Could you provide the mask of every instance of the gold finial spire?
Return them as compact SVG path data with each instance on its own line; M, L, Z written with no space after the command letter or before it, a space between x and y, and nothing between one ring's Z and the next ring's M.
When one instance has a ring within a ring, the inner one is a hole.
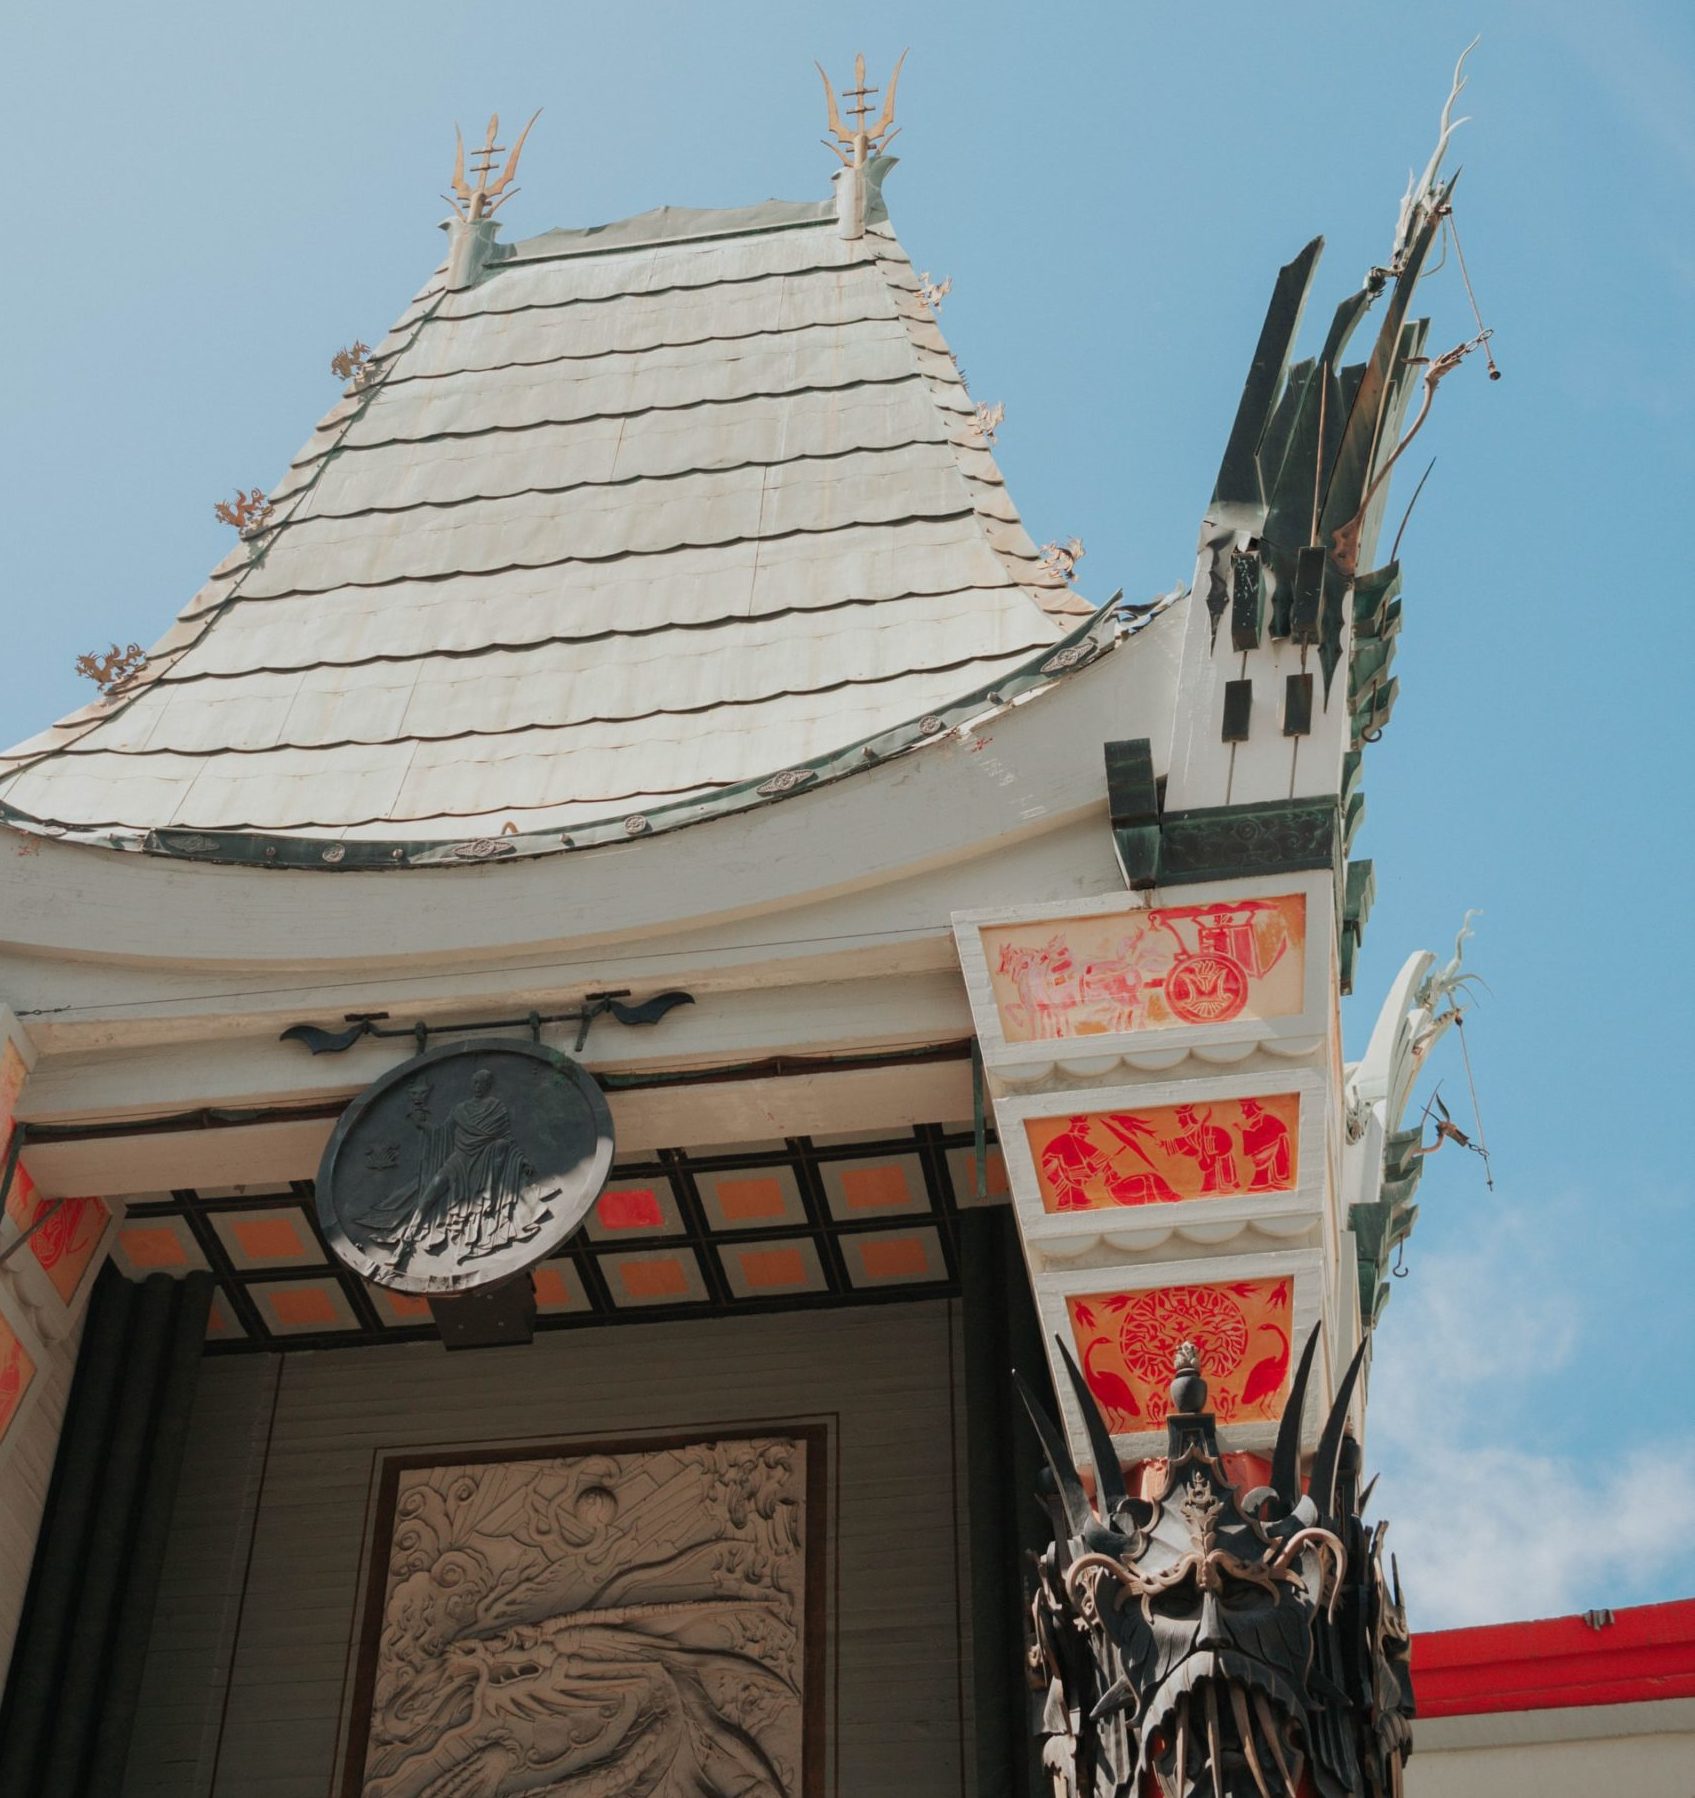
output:
M468 184L465 177L465 150L462 136L456 124L456 161L451 184L452 193L446 197L464 221L473 222L492 215L510 194L507 190L515 177L524 143L539 114L539 108L519 136L498 179L490 185L489 179L496 158L505 152L496 142L499 123L498 114L491 115L484 144L473 153L475 188Z
M854 86L841 92L851 103L848 112L856 120L852 131L843 126L835 92L822 65L816 64L826 92L829 130L837 141L822 140L848 168L862 168L873 155L881 153L899 132L893 126L898 80L907 51L903 50L892 72L881 113L874 127L867 128L866 120L871 110L870 97L882 90L866 85L864 55L859 53L855 60Z

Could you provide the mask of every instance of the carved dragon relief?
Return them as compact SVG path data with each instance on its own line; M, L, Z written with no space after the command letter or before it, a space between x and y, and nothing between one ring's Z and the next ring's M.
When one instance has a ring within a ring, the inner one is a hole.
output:
M713 1440L676 1447L403 1469L398 1476L366 1736L356 1748L346 1792L380 1798L801 1798L804 1775L807 1439L774 1436Z

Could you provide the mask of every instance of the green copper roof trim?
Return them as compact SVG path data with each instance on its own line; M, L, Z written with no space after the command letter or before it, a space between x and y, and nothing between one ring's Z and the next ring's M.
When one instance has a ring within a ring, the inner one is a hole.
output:
M1322 797L1169 812L1161 821L1160 885L1278 873L1329 869L1335 865L1340 837L1340 813L1336 797Z

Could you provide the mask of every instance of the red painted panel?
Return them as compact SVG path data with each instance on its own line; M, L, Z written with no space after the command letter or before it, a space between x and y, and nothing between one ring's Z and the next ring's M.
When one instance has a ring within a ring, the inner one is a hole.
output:
M1579 1616L1416 1634L1413 1640L1412 1667L1419 1716L1424 1718L1695 1697L1695 1598L1618 1610L1612 1623L1594 1630Z

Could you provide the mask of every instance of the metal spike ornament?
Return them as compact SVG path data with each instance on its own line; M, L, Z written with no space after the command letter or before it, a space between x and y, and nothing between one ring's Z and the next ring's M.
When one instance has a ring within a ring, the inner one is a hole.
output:
M864 54L856 55L854 86L842 91L842 98L850 102L848 112L855 122L852 131L843 125L835 91L823 66L815 63L824 86L828 110L828 128L836 141L826 138L821 141L837 155L845 167L861 168L874 156L882 153L899 131L893 126L898 82L907 53L904 49L894 68L876 125L867 127L866 120L870 112L870 98L881 90L866 84Z
M1026 1662L1040 1707L1043 1759L1058 1798L1226 1798L1397 1798L1411 1739L1405 1608L1382 1572L1383 1525L1368 1529L1359 1515L1358 1449L1345 1431L1359 1360L1357 1356L1331 1407L1309 1491L1300 1491L1294 1450L1318 1333L1314 1330L1291 1393L1270 1484L1242 1495L1224 1472L1198 1351L1188 1342L1176 1351L1164 1483L1157 1500L1129 1496L1098 1404L1062 1342L1060 1348L1097 1464L1098 1505L1090 1503L1064 1433L1019 1382L1049 1465L1054 1541L1037 1562Z
M518 137L499 177L491 183L489 179L496 159L506 151L496 141L499 125L499 114L491 115L484 144L473 153L474 186L467 182L465 170L465 149L462 136L456 124L456 158L450 194L445 196L461 219L469 223L491 216L516 190L510 186L515 178L524 144L540 113L538 108Z

